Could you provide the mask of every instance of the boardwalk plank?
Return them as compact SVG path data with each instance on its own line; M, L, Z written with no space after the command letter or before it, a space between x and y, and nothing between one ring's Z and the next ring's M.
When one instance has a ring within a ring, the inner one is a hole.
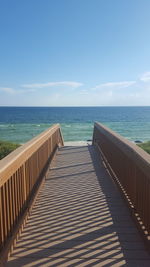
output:
M98 157L96 152L93 146L70 147L64 147L59 150L49 169L46 180L39 193L31 213L16 245L7 262L7 266L89 266L150 266L150 257L133 222L128 209L123 200L118 189L106 170L102 162Z

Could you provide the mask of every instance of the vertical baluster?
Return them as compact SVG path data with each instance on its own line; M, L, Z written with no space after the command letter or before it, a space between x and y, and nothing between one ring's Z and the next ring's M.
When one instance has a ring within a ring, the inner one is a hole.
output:
M23 164L20 169L21 169L21 209L23 209L24 203L24 193L23 180L23 170L24 172L23 168Z
M9 237L11 227L10 216L10 208L9 195L8 180L5 184L5 190L6 204L6 210L7 224L7 234Z
M4 242L6 241L7 237L7 222L6 207L6 202L5 187L5 183L1 188L1 194L2 198L1 198L2 214L2 220L3 230L3 234Z
M18 222L19 215L19 211L18 202L19 201L18 198L18 188L17 177L17 173L16 171L14 178L15 184L14 182L15 188L15 198L16 212L16 222Z
M11 178L11 182L12 194L12 212L13 222L13 226L14 226L16 218L16 212L15 197L15 189L14 186L15 188L14 174Z
M0 247L4 247L3 246L5 239L5 230L4 221L3 206L3 199L2 201L3 196L2 191L2 186L0 189L0 234L1 232L0 239Z
M10 233L12 233L14 228L17 224L19 220L25 205L27 204L27 200L31 197L32 190L38 179L50 156L58 144L62 141L61 137L61 133L60 129L56 127L54 131L50 131L49 135L45 136L44 134L42 141L40 138L37 144L40 144L35 152L33 144L33 154L29 155L21 165L16 168L17 162L17 158L13 167L11 168L14 170L14 174L11 175L11 177L6 177L7 181L0 189L0 246L2 247L7 240ZM31 144L29 147L29 151L31 151ZM20 152L23 153L23 151Z
M10 214L10 231L12 234L13 224L13 206L12 208L13 203L12 200L13 202L12 195L12 176L8 181L8 188L9 202L9 206L10 212L9 210Z
M18 179L18 202L19 216L20 218L21 204L21 172L20 167L17 172L18 174L17 181Z

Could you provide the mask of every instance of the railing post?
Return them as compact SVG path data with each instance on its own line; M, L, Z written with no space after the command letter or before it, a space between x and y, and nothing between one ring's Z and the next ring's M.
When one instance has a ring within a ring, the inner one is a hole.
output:
M93 136L92 141L92 145L95 145L96 139L95 141L96 131L95 133L96 129L95 125L94 123Z
M23 186L24 200L24 204L26 202L27 198L26 185L26 176L25 163L23 165Z
M145 229L144 235L150 235L150 218L149 213L150 189L150 155L144 151L139 147L135 144L127 140L118 134L114 132L105 126L99 123L95 123L94 127L93 140L93 144L97 143L96 144L103 157L105 161L106 165L114 178L126 199L132 211L135 215L136 219L140 225L141 230Z
M30 141L23 145L18 148L2 160L0 162L0 250L0 254L3 255L6 247L10 248L17 235L16 233L22 226L28 212L28 205L30 205L35 195L35 193L39 186L49 160L55 151L55 149L58 145L59 139L62 140L60 129L59 125L54 125Z
M3 223L4 225L2 214L2 186L0 189L0 234L1 232L0 239L0 248L4 247L3 246L4 240L4 227Z

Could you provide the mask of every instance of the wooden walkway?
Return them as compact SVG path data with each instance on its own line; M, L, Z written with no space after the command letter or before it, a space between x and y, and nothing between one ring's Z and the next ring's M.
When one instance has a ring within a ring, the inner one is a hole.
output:
M32 266L114 266L132 266L141 267L150 266L150 257L144 246L143 242L130 216L130 214L116 186L104 167L102 162L98 157L94 147L90 146L82 146L64 147L59 150L51 165L47 178L40 191L26 225L8 261L7 266L23 266L27 267Z

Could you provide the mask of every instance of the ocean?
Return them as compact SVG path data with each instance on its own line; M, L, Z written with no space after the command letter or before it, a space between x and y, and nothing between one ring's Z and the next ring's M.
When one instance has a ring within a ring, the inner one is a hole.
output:
M142 141L146 141L150 140L150 107L0 107L0 140L5 140L18 143L24 143L40 133L52 125L56 123L60 123L62 130L63 136L65 141L72 141L87 140L92 139L93 127L95 121L102 123L123 136L129 140L133 141L138 140Z

